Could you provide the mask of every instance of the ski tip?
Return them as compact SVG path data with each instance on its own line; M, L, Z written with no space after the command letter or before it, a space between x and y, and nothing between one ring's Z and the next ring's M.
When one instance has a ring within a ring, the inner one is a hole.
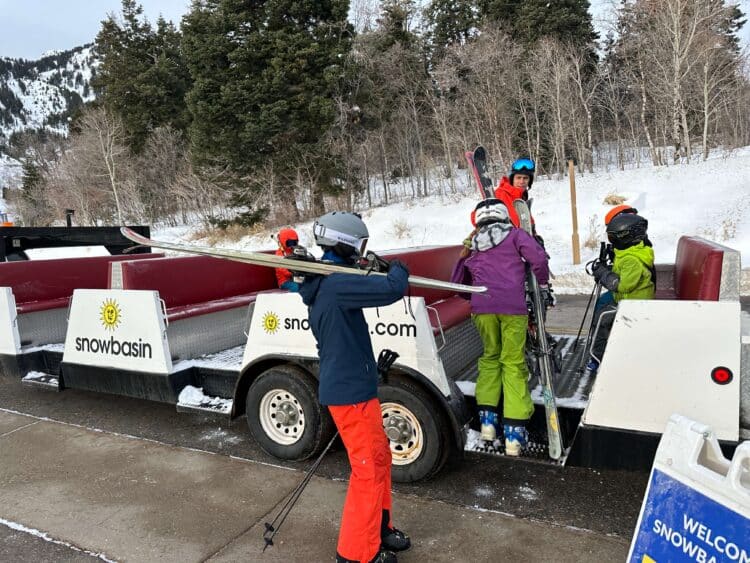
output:
M137 235L133 230L128 227L123 226L119 228L122 235L132 241L134 236L138 236Z
M121 234L126 238L132 242L139 243L137 244L144 245L149 239L141 235L128 227L122 226L120 229Z

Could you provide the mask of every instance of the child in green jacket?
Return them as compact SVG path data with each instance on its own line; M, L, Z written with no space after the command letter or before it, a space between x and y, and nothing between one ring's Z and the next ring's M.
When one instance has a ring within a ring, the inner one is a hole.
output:
M612 294L614 301L597 309L594 326L601 320L598 333L592 345L591 356L584 373L591 375L596 375L613 324L618 302L627 299L654 299L655 285L652 274L654 266L654 255L653 248L646 244L648 223L646 219L634 213L616 215L607 226L608 238L614 249L614 260L611 267L604 264L599 265L593 270L594 279Z

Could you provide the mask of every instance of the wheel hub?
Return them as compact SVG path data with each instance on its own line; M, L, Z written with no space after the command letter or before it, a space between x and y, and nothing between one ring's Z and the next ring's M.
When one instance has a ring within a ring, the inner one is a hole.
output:
M394 465L407 465L417 460L420 456L425 446L424 437L424 431L417 416L405 405L393 402L382 402L381 409L384 430L389 441Z
M299 441L306 429L306 415L300 401L288 390L277 388L266 392L261 399L258 413L259 421L263 430L270 439L279 444L286 445L291 445Z
M411 437L413 433L413 429L409 421L405 418L399 415L394 415L389 417L384 426L385 433L390 441L405 444Z
M295 405L288 401L284 401L278 405L275 418L280 424L287 426L294 426L299 418L299 411Z

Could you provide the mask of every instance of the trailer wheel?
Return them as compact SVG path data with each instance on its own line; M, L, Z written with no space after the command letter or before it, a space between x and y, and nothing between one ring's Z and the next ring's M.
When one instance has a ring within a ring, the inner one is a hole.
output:
M398 482L412 482L431 477L439 471L445 463L450 447L450 436L445 419L438 406L424 391L404 378L391 376L388 384L379 386L379 397L385 432L389 439L392 455L392 480Z
M335 427L329 413L318 401L315 380L303 370L290 366L275 366L265 371L258 376L249 388L246 403L247 421L252 436L265 451L277 458L291 460L304 460L310 458L324 447L333 435Z

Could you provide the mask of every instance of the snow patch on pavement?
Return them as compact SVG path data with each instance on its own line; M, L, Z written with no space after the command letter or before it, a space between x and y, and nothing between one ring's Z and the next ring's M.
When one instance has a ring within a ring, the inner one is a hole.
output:
M519 486L518 491L519 495L526 500L533 501L538 500L538 495L536 491L530 487L526 486Z
M25 526L21 524L0 518L0 524L14 530L32 535L48 542L66 547L74 551L86 554L100 559L107 562L116 563L116 560L110 559L102 553L98 553L83 549L67 542L50 537L48 534L39 530Z
M488 487L483 486L479 486L474 489L475 496L486 498L494 496L494 491Z
M201 435L199 439L204 441L219 442L220 444L225 442L231 444L238 444L244 441L242 437L230 433L226 430L218 427L217 429L206 432Z

